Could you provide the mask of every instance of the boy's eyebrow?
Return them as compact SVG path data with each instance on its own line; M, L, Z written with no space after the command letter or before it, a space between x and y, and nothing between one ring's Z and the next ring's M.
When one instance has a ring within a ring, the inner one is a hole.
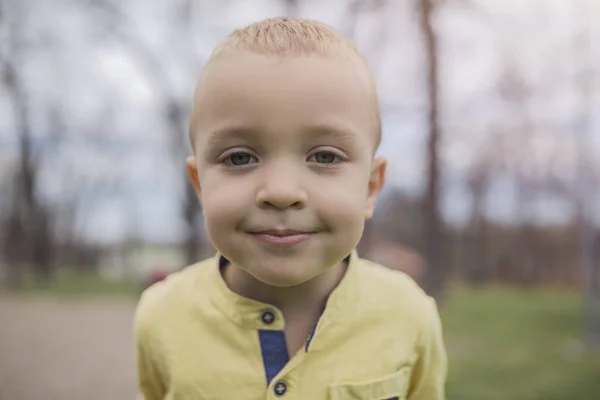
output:
M313 125L307 128L306 130L311 136L316 138L325 137L333 137L333 138L348 142L356 142L357 134L352 130L346 127L327 124L319 124L317 125Z
M224 144L233 140L238 140L242 139L251 140L257 136L258 132L254 129L246 127L240 126L228 126L226 127L217 129L210 132L207 141L207 147L210 148L220 147Z

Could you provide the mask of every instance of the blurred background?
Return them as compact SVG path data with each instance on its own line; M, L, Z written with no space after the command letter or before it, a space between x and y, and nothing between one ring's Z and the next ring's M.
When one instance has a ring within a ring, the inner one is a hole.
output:
M183 159L188 155L187 126L194 83L212 48L233 29L270 16L293 15L318 19L334 25L353 39L369 60L379 84L384 133L380 153L389 158L389 181L374 219L368 223L359 251L362 255L411 274L440 304L450 359L448 399L600 399L600 375L598 275L600 251L600 0L0 0L0 339L0 399L131 399L136 395L131 328L136 300L144 286L213 253L204 232L200 207L185 179Z

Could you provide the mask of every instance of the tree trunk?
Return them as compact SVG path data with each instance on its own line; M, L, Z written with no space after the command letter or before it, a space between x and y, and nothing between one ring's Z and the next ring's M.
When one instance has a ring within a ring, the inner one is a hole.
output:
M299 0L284 0L283 3L285 16L293 17L297 17L298 15L299 7L299 3L298 5Z
M427 62L428 108L428 120L429 130L427 144L427 185L424 203L424 245L427 267L423 283L429 294L438 299L443 297L444 285L448 272L442 262L442 243L443 237L441 220L439 210L439 183L440 179L439 158L439 118L438 67L437 63L438 49L437 38L432 25L433 13L435 9L433 4L434 0L420 0L420 28L424 39Z
M14 56L4 62L3 81L11 99L17 123L16 129L19 139L19 164L14 176L14 197L9 220L7 241L4 246L7 253L8 271L8 281L13 288L18 288L21 284L23 272L21 268L28 263L32 264L34 273L41 273L38 278L46 280L51 278L50 250L46 248L51 244L47 212L40 204L36 194L37 176L38 167L32 151L28 103L15 65Z
M190 265L199 261L201 244L201 240L198 226L197 225L199 209L199 203L195 193L191 185L188 181L186 186L184 203L183 205L187 231L185 240L183 244L183 252L185 257L186 265Z
M185 231L185 238L181 245L181 249L186 265L189 265L198 262L201 248L201 239L199 229L197 225L198 217L200 210L200 205L196 194L188 180L186 174L181 175L184 182L184 195L180 205L182 215L186 224ZM173 137L172 153L175 161L181 165L183 170L185 158L187 154L187 147L185 143L183 132L185 131L186 121L185 113L181 104L175 99L170 99L166 105L167 115Z

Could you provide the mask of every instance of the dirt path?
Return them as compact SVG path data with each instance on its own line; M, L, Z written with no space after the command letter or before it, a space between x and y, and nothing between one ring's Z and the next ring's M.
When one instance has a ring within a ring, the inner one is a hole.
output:
M66 300L32 299L0 297L0 400L116 400L135 399L135 373L132 343L132 321L135 304L133 300L111 300L105 299L83 300Z

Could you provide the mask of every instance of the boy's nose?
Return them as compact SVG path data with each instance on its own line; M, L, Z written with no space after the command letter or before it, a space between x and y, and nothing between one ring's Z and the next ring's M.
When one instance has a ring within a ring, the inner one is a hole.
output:
M283 209L292 208L301 209L305 207L307 202L306 192L302 188L299 181L299 177L287 168L272 168L264 177L263 183L257 193L256 200L257 205L261 208L270 208Z

